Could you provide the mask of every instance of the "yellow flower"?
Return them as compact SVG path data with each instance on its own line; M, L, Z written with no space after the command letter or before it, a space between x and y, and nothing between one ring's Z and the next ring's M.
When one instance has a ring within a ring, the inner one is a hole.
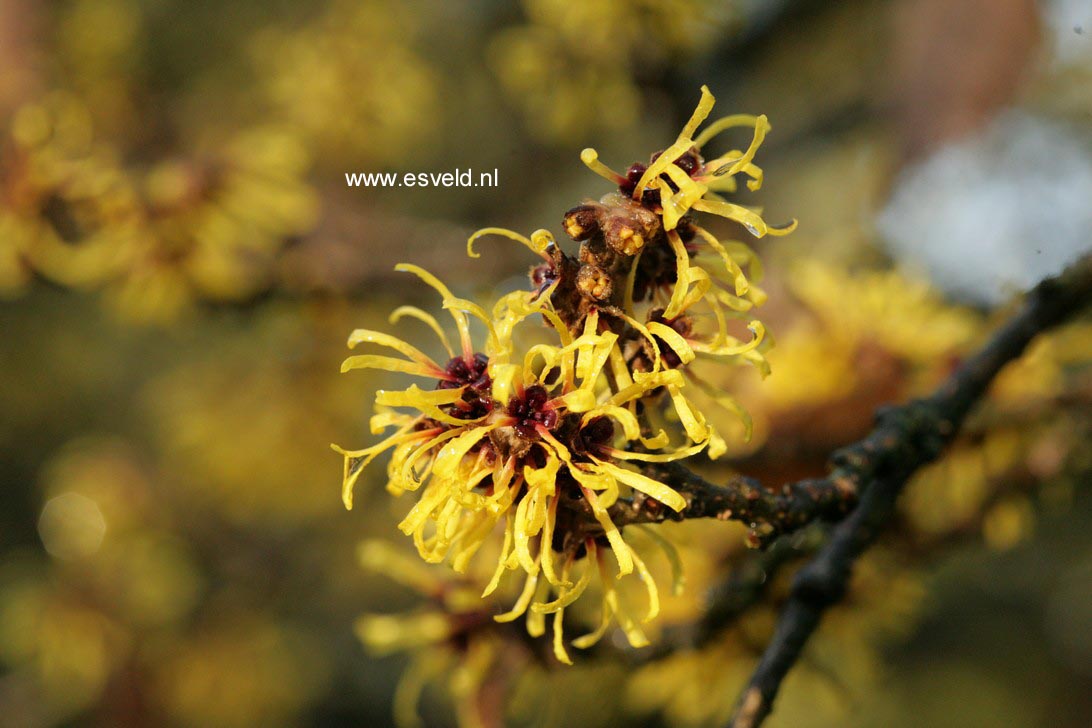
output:
M912 362L927 363L957 353L975 339L980 323L978 317L969 309L947 303L927 281L913 278L894 270L868 270L849 272L818 260L798 262L791 272L790 284L793 293L811 309L824 327L826 335L836 340L839 348L850 352L869 340L879 343L884 349Z
M631 257L622 293L610 300L628 316L631 329L643 338L636 340L638 360L631 362L634 368L648 369L656 358L669 369L685 365L699 356L750 362L765 376L770 371L762 351L769 346L764 325L750 317L753 309L765 301L766 294L757 284L763 271L755 253L741 241L722 241L697 223L689 213L703 210L741 223L755 236L788 234L797 225L767 226L759 213L721 199L715 191L736 191L736 175L749 176L747 186L754 191L761 185L762 171L752 161L770 126L764 117L737 115L717 120L695 137L695 132L711 111L715 99L704 86L700 104L671 147L653 156L649 164L636 163L621 175L600 162L594 149L585 149L581 156L587 166L618 186L618 191L570 210L565 219L565 231L575 240L584 241L580 258L593 273L602 269L604 254ZM748 149L731 151L706 163L701 154L702 147L723 130L738 126L754 126L754 137ZM732 332L732 319L744 319L751 336L746 342ZM739 413L739 405L718 395L713 396ZM687 369L687 375L703 388L707 388ZM649 303L642 314L636 310L637 304ZM593 274L581 269L580 274L588 279Z
M0 183L0 292L18 293L33 273L66 287L104 289L111 303L126 317L140 320L169 319L200 297L220 301L245 299L269 284L275 271L276 258L291 236L303 233L314 223L317 203L302 177L309 160L299 143L281 130L263 127L240 133L203 163L174 161L157 164L147 174L118 165L119 152L94 140L89 110L79 99L53 93L38 103L27 104L15 114Z
M769 226L758 212L726 201L718 195L719 191L735 192L738 186L736 175L743 174L750 178L745 185L754 192L762 186L763 172L752 160L771 128L766 117L741 114L724 117L712 123L695 138L695 132L712 110L716 100L707 87L703 86L699 104L673 144L653 157L648 165L638 164L631 166L626 175L621 175L599 161L597 152L591 148L585 149L580 156L588 167L608 180L615 183L635 200L660 208L665 231L677 230L681 220L692 210L712 213L740 223L754 236L786 235L796 228L796 221L780 226ZM706 162L700 154L703 147L718 134L730 128L749 126L754 128L752 141L746 150L733 150Z
M497 627L480 595L481 586L466 577L442 576L385 542L372 540L362 543L357 552L362 566L426 597L426 605L412 612L399 614L364 614L356 622L354 631L371 654L382 655L398 652L409 652L410 661L395 691L393 708L395 723L400 726L421 726L417 706L426 683L444 681L454 701L459 726L483 726L480 712L482 691L505 651Z
M692 136L713 105L705 88L701 105L674 144L646 165L634 165L623 178L598 163L593 150L585 150L584 161L618 184L622 191L570 210L563 223L569 236L582 243L578 259L565 255L547 230L527 236L499 228L482 229L468 239L469 256L478 237L497 233L522 244L544 260L530 274L534 290L504 295L490 311L456 296L433 275L411 264L397 267L415 274L439 293L459 332L460 349L453 349L438 321L418 307L396 309L391 322L410 315L430 326L450 357L439 363L403 339L371 329L352 332L349 347L367 343L393 350L402 357L361 354L346 359L341 369L374 368L431 379L431 387L378 392L372 433L394 428L380 443L358 450L334 449L344 455L343 499L351 509L354 486L364 468L381 454L390 451L386 488L392 493L419 492L419 498L399 525L426 562L449 562L460 574L496 530L504 532L496 567L481 596L495 592L507 571L521 571L524 586L511 609L494 618L505 623L526 615L528 634L544 635L546 614L552 614L554 656L569 664L563 629L564 612L596 582L603 601L600 627L572 642L579 648L596 644L616 618L632 646L648 644L643 630L614 585L616 578L636 573L648 593L647 622L659 613L659 590L642 556L625 540L610 511L622 498L643 499L681 512L689 503L681 493L630 466L685 458L704 450L714 459L727 450L725 442L690 399L687 381L750 423L738 403L695 378L688 365L700 356L747 360L767 370L761 347L768 342L761 322L748 320L749 341L730 334L729 319L744 318L766 295L746 277L761 277L761 266L743 243L723 243L688 217L690 209L717 213L745 223L758 236L792 230L767 227L758 214L715 198L710 189L734 189L734 174L747 174L756 190L762 174L751 160L769 125L755 118L755 140L746 152L732 152L705 165L697 150L718 131L743 122L736 116L713 124L697 141ZM556 338L516 353L515 330L527 319L541 314ZM475 348L469 327L472 316L486 326L485 346ZM668 416L673 414L686 438L672 446ZM702 253L726 273L723 281L706 269ZM656 538L673 565L678 561L669 543Z
M525 587L511 610L496 619L509 622L528 612L528 631L535 636L543 634L545 614L554 613L554 647L559 660L569 662L562 636L563 613L599 575L603 591L603 625L574 644L583 647L596 643L616 615L633 645L648 643L639 627L618 598L604 553L613 552L619 576L638 572L649 594L648 620L658 612L658 592L644 561L625 541L607 511L621 496L637 493L680 511L687 503L678 492L619 463L635 461L664 461L685 457L704 449L712 439L701 415L692 411L681 393L683 378L677 370L659 370L631 377L619 355L616 333L600 330L597 314L589 315L582 333L574 338L547 305L549 297L521 291L502 297L490 315L475 303L455 297L438 279L417 266L401 265L437 290L459 331L461 348L453 349L437 320L417 307L396 309L392 321L411 315L434 329L451 358L443 365L403 340L375 330L354 330L348 345L370 343L393 349L405 358L360 353L346 360L341 369L375 368L432 379L433 387L377 392L372 428L376 434L392 426L396 430L376 445L359 450L335 449L345 457L343 497L350 508L354 486L364 468L381 453L391 451L387 487L393 494L420 490L419 499L398 527L413 539L424 560L437 563L449 558L455 570L462 572L496 527L503 525L504 544L485 596L494 591L507 570L523 570ZM667 391L693 444L667 450L668 434L645 437L636 413L638 401L661 389ZM518 324L537 312L553 322L560 343L532 345L519 360L514 356L512 334ZM468 316L482 320L489 334L481 352L473 347ZM630 442L660 452L640 453L625 449ZM606 386L608 371L617 389ZM400 412L393 408L412 408L416 413Z
M311 14L306 23L261 30L252 41L252 57L260 79L259 90L268 100L276 116L292 127L309 149L334 167L402 164L429 146L445 123L440 119L447 107L442 100L439 74L427 54L419 53L416 41L424 17L403 3L386 0L335 0L322 4L322 12Z
M0 198L0 290L18 293L33 272L66 286L87 287L101 284L124 268L126 252L137 236L140 215L137 191L116 161L114 152L93 140L90 113L86 106L67 94L55 93L20 108L14 115L3 157Z

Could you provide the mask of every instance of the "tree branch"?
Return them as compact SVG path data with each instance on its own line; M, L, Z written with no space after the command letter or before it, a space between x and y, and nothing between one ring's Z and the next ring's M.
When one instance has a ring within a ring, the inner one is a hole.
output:
M730 725L734 728L755 728L767 717L782 681L799 657L826 609L843 597L855 559L877 539L893 512L898 495L913 473L936 458L953 438L968 413L985 392L997 373L1009 362L1020 356L1034 336L1072 317L1092 300L1092 255L1087 254L1056 277L1044 280L1028 294L1021 310L1003 326L978 353L966 361L933 395L880 413L876 430L862 441L835 454L836 473L850 474L862 495L852 513L832 529L828 542L795 577L791 595L783 610L774 635L740 699Z
M775 537L792 532L816 520L835 520L845 515L856 501L856 488L852 481L842 478L809 479L787 484L777 491L766 489L757 480L744 476L735 476L723 484L711 483L679 463L656 463L642 468L647 475L678 490L687 501L687 506L678 512L665 508L658 500L640 496L630 499L620 499L610 510L611 519L619 526L634 524L705 518L740 521L751 525L749 540L754 547L770 544Z

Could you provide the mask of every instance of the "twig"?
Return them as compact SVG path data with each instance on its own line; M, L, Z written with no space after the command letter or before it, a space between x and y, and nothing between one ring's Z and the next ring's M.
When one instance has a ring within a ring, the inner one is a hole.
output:
M667 626L652 648L626 651L627 659L634 664L644 664L664 659L681 651L697 649L710 643L730 627L749 609L765 597L777 573L783 568L814 553L823 540L824 527L816 523L813 527L775 540L767 549L747 551L741 562L732 564L729 578L711 588L705 599L706 605L701 619L696 622Z
M935 459L952 439L974 404L980 399L997 373L1009 362L1019 357L1031 340L1040 333L1070 318L1092 300L1092 256L1087 254L1058 276L1044 280L1029 293L1021 310L1005 324L977 354L965 362L933 395L881 413L877 429L864 441L837 453L837 469L856 473L862 499L848 517L832 529L829 541L796 575L789 600L782 611L776 631L740 699L730 725L734 728L757 728L769 713L782 681L797 660L826 609L843 596L855 559L877 539L893 512L896 499L910 476L919 468Z
M643 469L647 475L676 488L687 501L687 506L679 511L673 511L651 498L620 499L611 509L611 517L618 526L633 524L706 518L740 521L751 525L750 540L752 546L768 545L778 536L792 532L816 520L835 520L845 515L856 501L856 488L852 482L844 478L810 479L788 484L777 491L768 490L752 477L734 476L723 484L713 484L679 463L651 464Z

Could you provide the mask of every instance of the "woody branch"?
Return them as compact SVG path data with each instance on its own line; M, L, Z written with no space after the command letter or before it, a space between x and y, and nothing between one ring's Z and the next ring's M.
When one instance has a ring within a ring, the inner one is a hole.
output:
M987 390L997 373L1009 362L1019 357L1030 342L1039 334L1075 316L1092 301L1092 254L1087 254L1056 277L1046 279L1030 291L1020 311L1004 324L981 350L966 361L933 395L879 413L877 428L862 441L838 452L834 460L835 470L831 477L850 476L861 498L848 516L833 528L825 545L795 576L790 597L782 612L775 633L741 696L730 725L734 728L756 728L769 714L783 678L795 664L826 609L842 599L855 560L881 535L904 485L919 468L935 459L956 435L964 419Z

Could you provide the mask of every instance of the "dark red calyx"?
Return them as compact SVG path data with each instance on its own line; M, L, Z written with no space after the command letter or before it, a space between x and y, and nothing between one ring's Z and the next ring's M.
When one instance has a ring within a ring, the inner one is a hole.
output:
M522 396L514 396L510 399L507 409L507 414L515 419L514 428L519 435L525 438L533 438L537 436L537 429L540 425L550 429L557 425L559 414L553 407L548 405L550 397L544 386L534 385L525 390Z

